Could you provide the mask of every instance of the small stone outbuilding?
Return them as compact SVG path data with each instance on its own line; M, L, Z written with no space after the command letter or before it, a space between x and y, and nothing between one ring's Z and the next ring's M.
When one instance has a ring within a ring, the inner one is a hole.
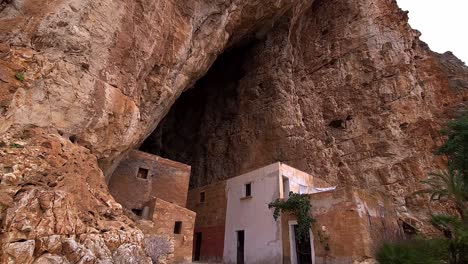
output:
M192 260L193 234L196 214L186 208L190 171L190 166L140 151L134 150L120 163L109 180L109 188L112 195L135 219L147 238L168 238L172 243L170 251L172 256L168 263L184 263Z

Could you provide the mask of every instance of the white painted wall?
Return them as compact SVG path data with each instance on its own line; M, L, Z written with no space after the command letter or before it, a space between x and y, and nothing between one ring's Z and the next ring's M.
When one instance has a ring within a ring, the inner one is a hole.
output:
M327 189L320 190L316 185L314 177L306 173L289 166L283 163L280 163L280 174L284 177L288 177L290 186L290 191L297 193L303 193L310 194L320 192ZM281 194L281 197L285 197L287 194Z
M233 264L237 262L237 231L244 230L245 234L244 259L246 264L269 264L282 263L282 255L281 222L273 220L273 211L268 208L268 204L277 199L287 197L283 192L283 177L289 178L289 190L298 193L301 188L307 193L312 193L317 192L314 188L314 180L312 176L308 174L281 163L276 163L256 170L227 180L226 185L227 207L225 232L224 255L224 263L229 264ZM251 183L252 198L245 198L245 184Z
M247 264L253 263L258 264L267 263L269 264L282 263L282 246L280 225L280 221L276 222L273 218L272 212L267 205L279 197L279 162L251 172L228 180L226 188L227 194L227 208L224 251L224 262L228 264L232 264L237 262L237 238L236 231L244 230L245 234L245 244L244 259ZM252 197L244 200L244 185L250 182L252 185Z

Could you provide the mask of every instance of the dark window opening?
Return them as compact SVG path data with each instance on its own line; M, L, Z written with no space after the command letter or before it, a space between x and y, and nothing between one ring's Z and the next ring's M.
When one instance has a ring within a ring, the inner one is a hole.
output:
M245 184L245 197L250 197L252 196L251 193L252 195L251 190L251 183L247 183L249 184Z
M132 209L132 212L136 215L140 217L141 217L143 213L143 209Z
M200 203L204 203L205 201L205 192L200 192Z
M182 222L180 221L176 221L174 227L174 234L181 234L182 230Z
M144 179L148 179L149 170L148 169L140 168L138 169L137 178Z

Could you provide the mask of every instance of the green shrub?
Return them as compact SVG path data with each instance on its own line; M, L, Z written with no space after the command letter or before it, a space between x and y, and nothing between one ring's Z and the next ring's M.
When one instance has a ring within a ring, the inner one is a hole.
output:
M395 243L387 243L377 252L377 259L380 264L437 264L444 263L443 260L448 259L448 251L447 253L448 244L446 239L425 239L419 238L417 239Z
M447 136L447 140L436 152L437 155L446 155L448 158L448 165L451 170L456 170L465 176L465 180L468 180L468 111L466 111L456 119L448 123L446 128L441 132Z
M456 217L448 215L437 215L432 216L431 223L445 235L443 237L430 239L421 238L395 243L387 243L377 252L377 260L382 264L430 264L434 263L463 264L468 264L468 227Z
M468 225L456 217L448 215L432 215L431 223L442 232L447 239L448 263L455 264L468 264Z
M277 199L268 205L268 209L274 208L273 218L277 220L281 212L285 211L296 215L298 224L297 230L297 234L298 238L305 238L309 234L309 230L313 222L314 221L310 215L310 211L311 207L309 197L307 194L299 194L291 192L290 191L288 200Z
M25 77L23 72L16 72L15 75L16 79L22 82L25 80Z

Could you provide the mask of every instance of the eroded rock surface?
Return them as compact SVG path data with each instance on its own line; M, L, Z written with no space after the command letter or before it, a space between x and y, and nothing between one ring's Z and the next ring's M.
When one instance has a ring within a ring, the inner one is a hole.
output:
M294 0L204 1L167 1L163 0L121 1L56 0L52 1L28 0L0 1L0 153L2 244L1 263L151 263L152 252L148 252L142 234L109 194L102 169L108 173L125 152L141 143L153 130L180 94L206 72L210 65L226 46L237 42L245 36L264 31L272 27L274 21L293 6ZM171 252L159 252L158 259L163 262L170 258Z
M281 161L338 185L352 185L367 189L382 191L393 196L403 219L426 219L426 199L412 196L428 173L444 167L444 161L431 154L444 141L438 130L458 111L467 107L468 93L468 68L452 54L434 54L419 38L419 32L412 30L408 24L407 14L399 9L394 1L362 0L358 1L318 0L298 16L286 15L264 39L231 51L215 63L212 70L191 90L182 95L167 117L142 148L192 165L192 186L198 186L235 176L276 161Z
M444 165L430 153L442 140L438 131L443 123L467 103L467 68L451 54L438 55L430 52L407 23L406 14L400 11L393 0L315 0L216 0L173 1L161 0L122 1L58 0L2 0L0 4L0 172L1 262L9 263L151 263L151 256L163 262L170 258L171 252L149 252L143 234L108 193L104 175L109 174L125 152L138 146L156 127L182 93L194 86L187 94L201 90L207 93L200 102L189 98L179 112L181 117L171 121L172 112L164 123L186 122L178 132L173 125L166 126L166 132L198 143L189 151L172 143L156 144L156 151L164 151L167 156L194 165L193 186L233 176L259 166L280 160L337 184L348 184L385 191L393 196L401 213L422 218L418 213L423 204L408 196L427 172ZM241 60L235 60L231 70L218 72L222 78L207 77L195 84L208 70L219 54L231 46L242 51ZM170 241L157 240L166 246L170 250ZM152 139L161 140L159 129ZM184 109L197 109L189 115Z

